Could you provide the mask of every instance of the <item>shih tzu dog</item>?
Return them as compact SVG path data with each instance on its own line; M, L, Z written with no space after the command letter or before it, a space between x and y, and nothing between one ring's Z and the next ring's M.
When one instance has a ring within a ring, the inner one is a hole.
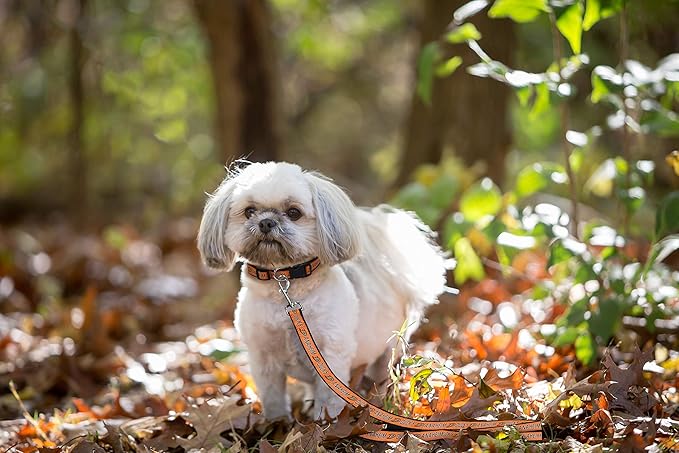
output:
M347 384L352 368L367 364L368 375L386 377L386 365L393 345L388 342L407 320L410 331L414 330L426 306L435 302L445 287L445 262L440 250L431 239L432 231L412 215L385 205L370 209L357 208L341 188L319 173L306 171L295 164L269 162L252 164L232 171L207 201L198 236L198 247L204 261L209 267L230 270L238 259L244 261L241 274L242 283L235 315L235 324L249 352L251 370L266 418L290 417L290 405L286 390L287 375L312 384L314 393L314 416L338 416L344 404L316 374L298 340L285 310L286 303L273 276L274 269L290 278L290 297L301 304L309 327L324 357L335 374Z

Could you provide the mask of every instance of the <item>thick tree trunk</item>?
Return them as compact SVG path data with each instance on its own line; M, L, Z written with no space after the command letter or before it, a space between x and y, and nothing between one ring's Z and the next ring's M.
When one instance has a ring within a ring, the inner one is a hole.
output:
M216 101L216 136L223 161L227 163L239 157L245 157L254 161L275 160L281 153L281 124L279 104L280 85L274 39L271 30L270 12L265 0L195 0L195 7L209 44L209 56L212 72Z
M508 115L509 107L508 102L510 91L500 83L489 79L480 79L470 75L461 68L452 75L443 79L437 78L434 83L431 106L426 106L414 92L407 122L401 163L396 185L406 183L415 167L425 163L438 163L446 146L450 146L466 165L472 165L479 161L484 164L485 173L498 183L502 184L505 167L505 157L511 142L511 134ZM471 19L483 35L480 44L491 57L499 61L510 62L515 40L512 25L508 20L490 20L483 11ZM426 0L420 26L421 47L440 38L452 18L453 11L464 4L467 0ZM478 62L478 57L464 45L457 45L452 51L463 58L463 67Z
M71 128L69 140L70 149L69 158L69 168L71 184L69 202L75 221L79 224L83 223L87 215L88 206L87 191L87 168L84 152L82 133L84 118L84 96L83 69L85 61L85 51L81 35L84 29L84 16L87 0L74 0L74 13L73 22L69 33L70 49L70 76L69 87L71 107Z

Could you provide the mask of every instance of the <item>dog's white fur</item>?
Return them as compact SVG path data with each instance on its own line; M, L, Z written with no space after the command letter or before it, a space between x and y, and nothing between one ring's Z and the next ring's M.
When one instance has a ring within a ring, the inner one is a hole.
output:
M292 163L252 163L243 169L232 171L207 201L198 236L198 247L207 266L231 270L237 258L268 269L287 267L319 257L322 265L309 277L291 280L289 295L303 306L305 318L321 351L334 373L346 383L352 368L365 364L385 369L389 338L408 320L411 332L415 328L426 306L434 302L445 286L444 258L430 238L432 232L413 216L385 205L370 209L357 208L340 188L318 173L307 172ZM267 419L290 416L290 406L286 391L286 375L314 384L314 416L336 416L345 405L316 374L301 347L286 313L284 300L275 281L260 281L248 275L243 265L235 324L249 350L251 369ZM257 224L264 218L273 218L278 224L268 235L261 232ZM300 209L302 217L294 221L285 214L290 207ZM248 217L245 210L253 206L256 211Z

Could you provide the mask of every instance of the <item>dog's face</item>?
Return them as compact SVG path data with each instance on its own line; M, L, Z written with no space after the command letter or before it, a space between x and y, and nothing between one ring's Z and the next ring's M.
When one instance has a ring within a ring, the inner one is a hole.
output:
M306 172L296 165L270 162L252 164L227 177L206 203L198 237L198 247L205 262L209 267L231 269L238 256L254 264L270 268L284 267L303 262L317 256L327 264L335 264L353 257L357 252L360 240L355 217L355 207L344 192L330 181L317 174Z

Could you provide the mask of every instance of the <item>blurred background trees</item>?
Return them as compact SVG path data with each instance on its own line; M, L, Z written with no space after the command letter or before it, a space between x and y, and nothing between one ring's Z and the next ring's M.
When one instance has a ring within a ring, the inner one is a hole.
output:
M525 163L559 155L559 112L550 105L534 116L503 85L456 70L450 77L434 77L430 103L418 94L417 68L423 49L445 31L463 0L359 0L259 0L224 2L213 0L130 0L115 2L102 0L0 1L0 177L0 215L6 223L28 218L46 222L67 213L70 219L95 226L127 218L142 225L158 224L168 217L198 212L205 192L213 189L223 174L222 165L247 155L251 160L286 159L327 173L349 188L358 202L380 202L409 180L416 166L453 156L476 177L486 175L503 187ZM528 69L543 70L552 59L549 31L542 22L518 26L509 20L490 20L484 12L473 20L483 36L484 50L497 60ZM653 0L629 15L630 43L629 56L649 65L677 48L676 1ZM616 66L617 25L610 21L585 37L592 58ZM607 112L581 98L574 110L574 127L603 121ZM658 146L636 143L634 153L660 161L677 143L670 138L648 139L661 142ZM608 156L605 148L591 150L590 173ZM660 167L658 184L671 184L671 173ZM575 80L579 92L586 92L587 79ZM471 50L456 49L465 62L470 60Z

